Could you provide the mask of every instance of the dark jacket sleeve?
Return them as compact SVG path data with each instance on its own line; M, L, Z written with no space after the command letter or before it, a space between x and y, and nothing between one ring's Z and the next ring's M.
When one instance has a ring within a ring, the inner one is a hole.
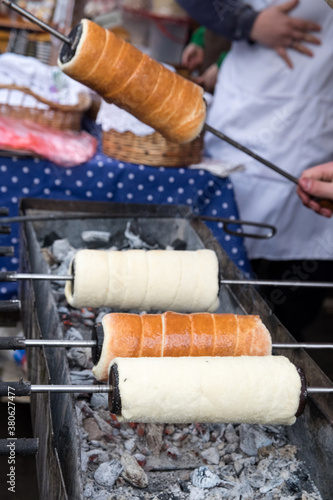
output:
M254 22L259 13L250 6L240 0L176 0L188 13L193 19L210 30L231 40L250 40L250 33Z

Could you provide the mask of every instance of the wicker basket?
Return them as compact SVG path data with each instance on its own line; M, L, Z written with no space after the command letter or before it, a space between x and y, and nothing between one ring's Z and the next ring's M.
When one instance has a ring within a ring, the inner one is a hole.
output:
M81 121L84 112L90 108L91 104L91 98L89 94L79 94L79 103L76 105L62 105L48 100L36 94L28 88L15 85L0 85L0 89L17 90L22 92L22 103L25 95L33 96L38 101L48 106L48 109L39 109L36 104L35 108L16 105L14 106L9 104L10 92L8 92L8 98L6 103L0 103L0 115L21 120L29 120L50 127L57 129L78 131L81 130Z
M138 164L143 164L151 166L163 166L170 167L185 166L200 163L202 158L203 142L203 134L190 143L182 144L173 143L165 139L160 133L156 132L147 136L138 136L129 131L122 133L112 130L108 131L103 131L103 136L102 141L104 154L122 161Z

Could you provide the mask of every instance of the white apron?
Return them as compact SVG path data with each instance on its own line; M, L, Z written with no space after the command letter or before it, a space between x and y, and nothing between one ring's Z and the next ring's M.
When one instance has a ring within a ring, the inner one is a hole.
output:
M333 12L324 1L301 0L299 5L290 15L318 22L322 28L320 35L322 42L321 46L310 45L315 57L310 58L292 50L288 51L295 67L291 70L274 51L259 44L250 45L246 42L235 42L221 69L212 106L208 115L207 122L298 178L307 167L333 160ZM277 235L269 240L247 239L245 243L250 258L264 258L272 260L314 259L333 260L333 219L327 219L304 207L296 193L296 185L238 150L207 133L206 141L207 151L214 158L242 162L246 171L231 175L241 219L272 224L277 227ZM249 0L250 4L259 9L282 3L278 0Z

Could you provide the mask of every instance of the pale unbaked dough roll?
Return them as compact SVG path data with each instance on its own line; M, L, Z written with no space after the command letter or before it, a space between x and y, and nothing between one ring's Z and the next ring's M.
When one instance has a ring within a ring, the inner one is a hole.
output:
M198 136L203 128L206 115L206 107L203 97L203 88L171 71L136 48L111 32L84 18L68 37L72 40L72 45L64 44L58 60L58 65L63 72L97 92L107 102L113 103L129 112L140 120L158 131L169 140L180 143L190 142Z
M290 425L294 423L302 400L305 396L300 375L295 367L287 358L280 356L267 356L265 357L227 357L137 358L116 358L110 365L110 378L109 382L113 389L109 399L111 413L115 413L119 421L153 423L192 423L196 422L264 424L277 425Z
M135 309L148 311L153 310L172 310L185 312L208 311L215 311L219 305L218 292L219 286L218 271L218 260L216 254L211 250L204 249L195 251L137 250L118 251L86 250L81 250L76 253L69 267L69 273L74 276L74 282L67 281L65 287L65 295L69 304L74 307L108 307L123 310Z
M101 323L94 326L94 335L99 349L93 351L93 358L95 365L92 371L98 381L107 381L109 364L115 357L171 357L194 356L266 356L271 354L272 350L271 337L267 329L258 316L227 314L198 313L192 314L182 314L168 311L162 314L145 314L141 315L124 313L111 313L104 316Z

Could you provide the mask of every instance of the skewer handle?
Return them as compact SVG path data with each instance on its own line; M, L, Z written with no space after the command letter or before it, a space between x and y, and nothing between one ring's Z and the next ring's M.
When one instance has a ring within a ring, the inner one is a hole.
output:
M21 305L20 301L18 300L4 300L0 301L0 313L16 313L20 311Z
M15 272L9 271L4 271L0 272L0 282L9 282L16 281L16 277L15 279L16 274Z
M0 257L12 257L14 254L14 247L12 246L0 246Z
M26 396L30 396L31 392L31 383L21 380L18 382L0 382L0 396L8 397L12 401L14 401L16 397Z
M1 206L0 207L0 216L8 216L9 212L9 209L7 207Z
M39 438L10 438L6 439L0 439L0 456L8 456L13 446L15 447L15 455L26 456L34 455L38 452L39 444Z
M0 234L11 234L11 227L9 226L4 225L0 225Z

